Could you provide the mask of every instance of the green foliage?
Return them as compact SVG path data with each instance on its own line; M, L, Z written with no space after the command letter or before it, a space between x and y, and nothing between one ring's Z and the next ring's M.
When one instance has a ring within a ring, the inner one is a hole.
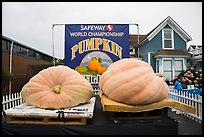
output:
M103 62L103 59L99 57L93 57L92 60L98 60L100 64L101 63Z
M10 80L11 82L14 78L14 76L10 73L6 71L3 69L2 70L2 81L6 82L7 84Z
M99 71L92 71L87 67L89 66L78 66L75 70L79 72L80 74L89 75L101 75L97 72Z

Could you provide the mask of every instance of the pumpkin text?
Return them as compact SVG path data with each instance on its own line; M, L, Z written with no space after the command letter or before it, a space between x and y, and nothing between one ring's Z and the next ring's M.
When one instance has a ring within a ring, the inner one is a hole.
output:
M90 39L86 39L82 41L81 41L73 46L71 49L72 53L72 57L71 60L72 60L76 57L76 53L81 54L85 52L94 50L98 50L103 49L101 50L109 52L117 56L121 59L122 59L122 47L121 47L116 43L110 40L103 38L92 38Z

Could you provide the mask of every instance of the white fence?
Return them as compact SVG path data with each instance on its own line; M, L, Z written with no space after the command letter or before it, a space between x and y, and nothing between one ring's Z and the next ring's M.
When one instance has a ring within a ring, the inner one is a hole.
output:
M19 105L24 102L22 98L20 93L14 93L10 95L3 96L2 105L3 109L2 114L3 112L3 111L14 107ZM3 114L2 115L3 117Z
M189 113L181 110L179 110L180 113L184 115L200 123L202 123L202 96L195 94L183 91L179 91L175 89L171 89L168 96L170 98L186 104L195 108L196 110L196 114Z

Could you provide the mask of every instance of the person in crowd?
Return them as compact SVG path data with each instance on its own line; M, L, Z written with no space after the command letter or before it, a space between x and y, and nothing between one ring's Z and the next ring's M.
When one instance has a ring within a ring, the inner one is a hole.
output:
M173 85L176 87L173 87L179 91L183 90L182 89L182 86L179 80L175 80L175 84Z

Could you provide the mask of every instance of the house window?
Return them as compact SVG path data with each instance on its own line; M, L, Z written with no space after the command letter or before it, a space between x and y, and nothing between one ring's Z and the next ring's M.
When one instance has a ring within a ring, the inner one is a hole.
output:
M163 67L164 65L164 79L167 80L165 79L172 80L173 76L173 71L172 64L172 60L164 60L163 64L164 62Z
M14 43L13 46L13 52L16 53L18 52L19 48L19 46Z
M183 60L175 60L175 76L179 76L177 75L180 74L182 72L183 68Z
M10 49L11 43L8 41L2 39L2 50L5 51L10 51Z
M163 62L162 67L163 65L164 80L169 79L169 80L173 80L174 77L179 75L185 68L185 64L184 60L185 62L184 58L163 58Z
M130 55L135 55L135 51L134 48L130 48Z
M163 31L163 49L174 49L173 40L173 33L172 29L163 29L162 33Z

